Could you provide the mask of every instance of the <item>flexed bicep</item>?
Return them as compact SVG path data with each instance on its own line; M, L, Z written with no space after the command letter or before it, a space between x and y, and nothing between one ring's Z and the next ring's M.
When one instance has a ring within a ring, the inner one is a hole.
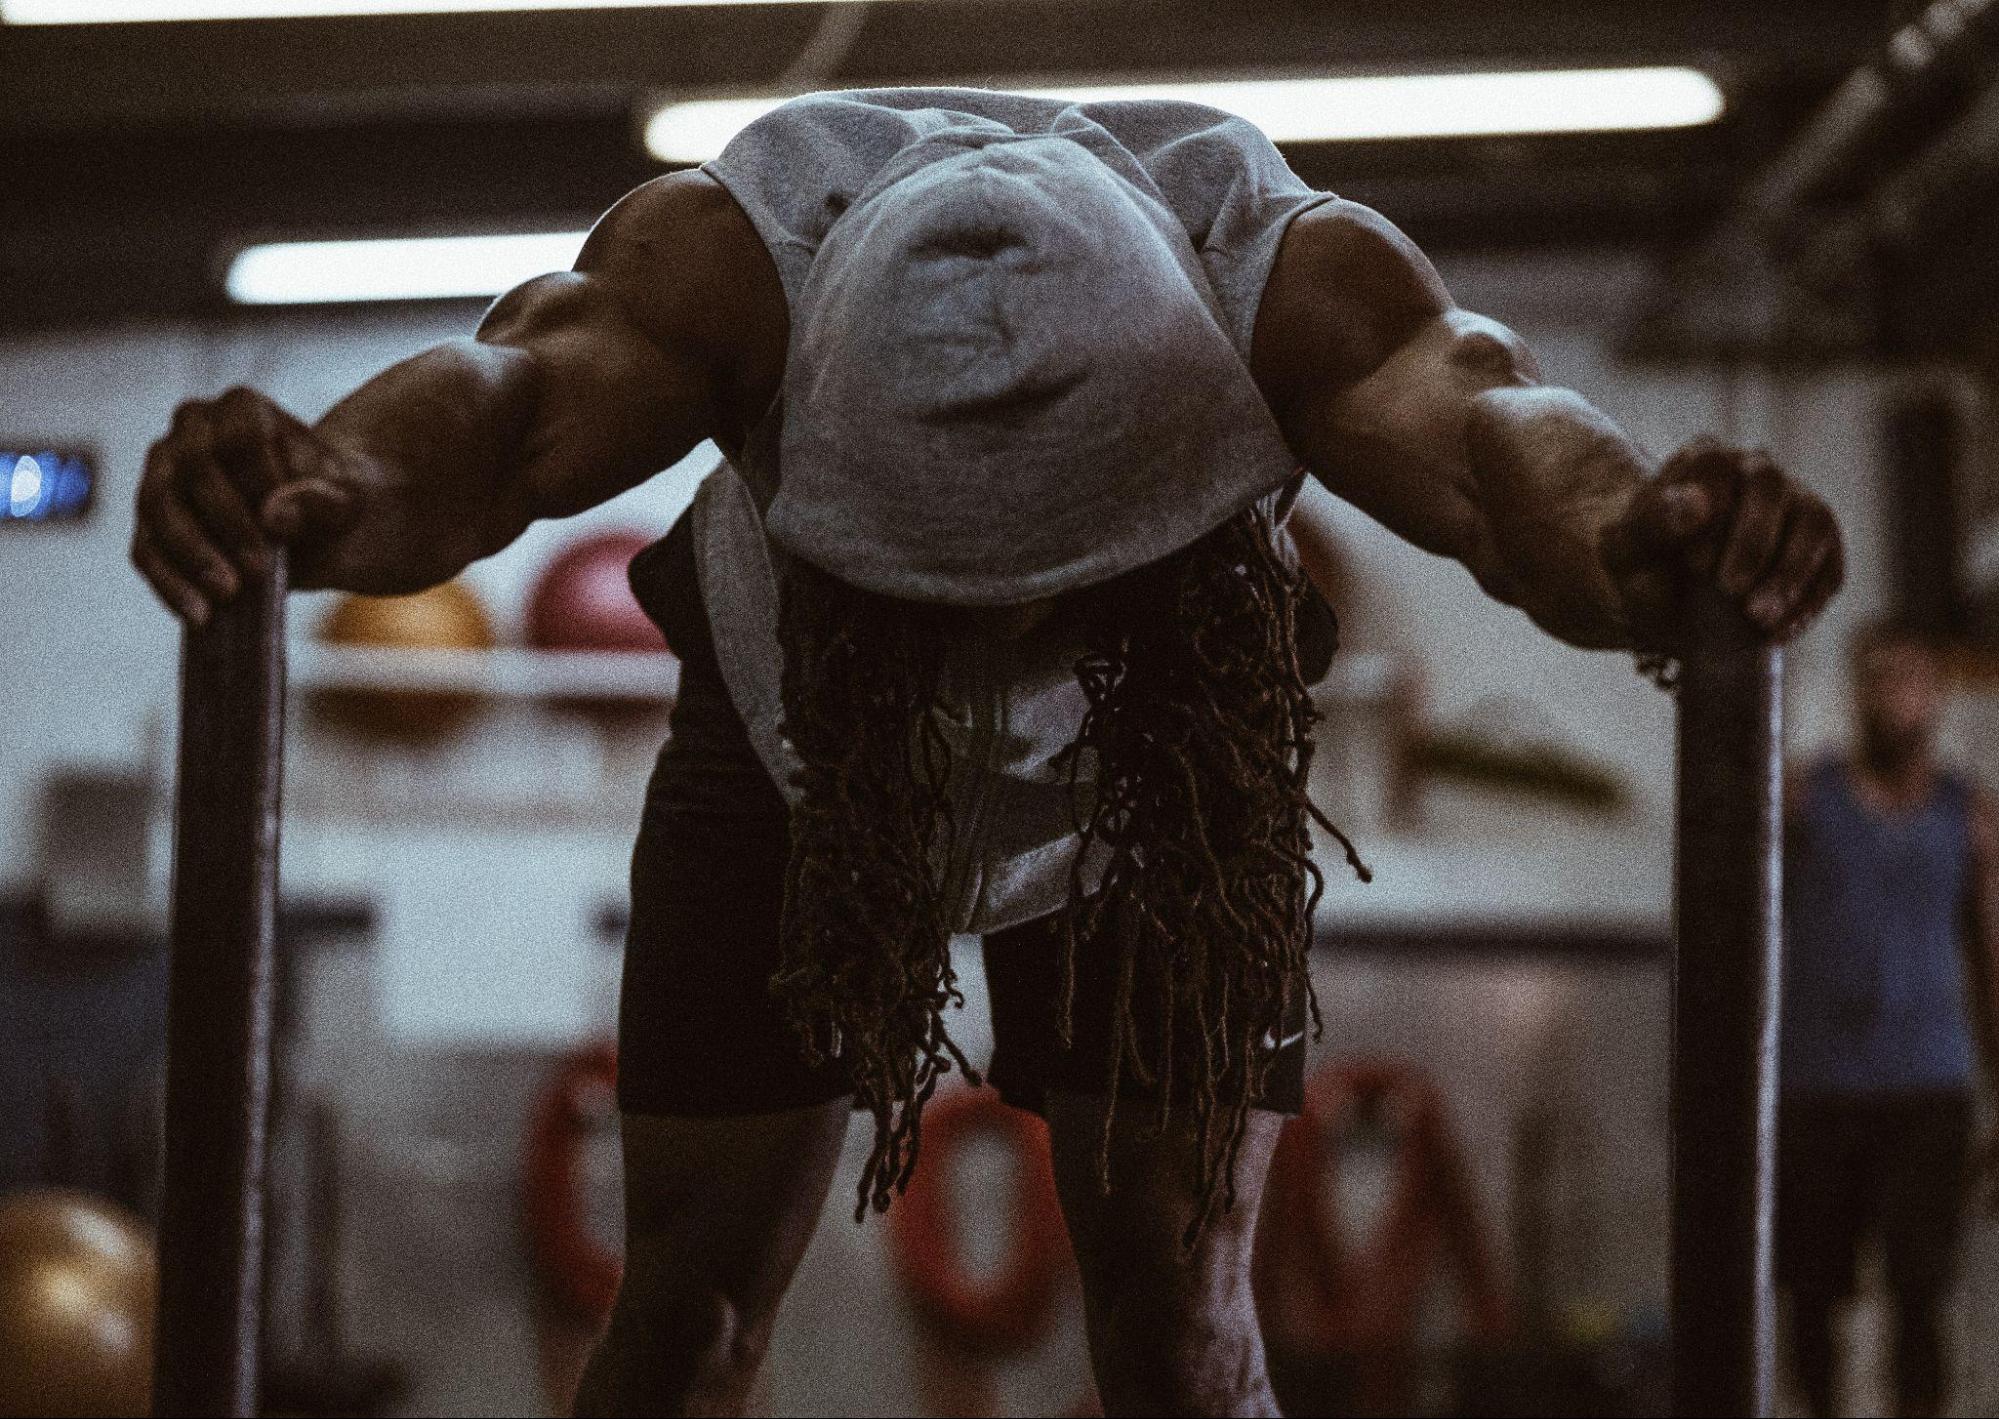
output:
M589 235L573 272L543 278L497 303L481 326L480 340L523 347L536 357L541 383L525 450L524 481L538 516L564 516L615 496L683 456L697 443L736 421L744 407L760 409L774 392L788 332L783 292L770 258L741 209L712 178L691 171L669 175L637 188L606 213Z
M1455 307L1421 324L1364 379L1330 391L1297 423L1294 435L1324 485L1420 548L1465 561L1476 574L1491 570L1481 554L1489 511L1473 457L1479 397L1496 389L1532 387L1539 372L1523 343L1499 323Z
M770 308L768 260L740 212L714 182L691 173L645 185L600 222L575 270L532 280L497 301L473 338L448 341L383 370L309 426L252 390L188 403L150 455L139 499L133 562L173 611L196 623L233 595L270 543L290 547L295 584L376 593L421 590L506 545L537 518L569 515L633 487L715 432L730 391L757 390L756 372L781 365L784 319Z
M639 328L614 289L583 273L547 275L509 295L488 315L479 332L480 343L523 352L533 364L533 395L522 408L514 478L524 511L531 518L568 516L620 494L682 457L714 428L716 377L708 363L675 342L659 340Z
M1475 558L1481 530L1466 440L1474 396L1489 388L1537 383L1540 369L1523 341L1501 324L1459 307L1426 256L1387 219L1360 204L1338 201L1304 214L1288 232L1259 314L1253 360L1260 383L1296 453L1322 484L1419 547L1463 560Z

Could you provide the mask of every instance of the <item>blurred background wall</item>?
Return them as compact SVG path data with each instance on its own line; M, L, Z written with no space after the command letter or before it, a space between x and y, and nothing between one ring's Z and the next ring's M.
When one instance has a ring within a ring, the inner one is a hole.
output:
M87 448L99 479L87 517L0 527L0 1189L67 1182L147 1210L178 637L124 561L142 458L179 401L249 383L309 419L382 365L471 327L476 301L243 307L221 290L229 255L254 239L571 228L662 165L635 136L661 96L759 90L820 43L809 85L1662 62L1696 62L1722 79L1730 111L1707 131L1285 145L1301 175L1379 207L1431 249L1459 301L1520 329L1554 381L1574 385L1661 455L1701 431L1761 444L1833 504L1849 536L1848 590L1787 658L1791 750L1802 759L1846 739L1845 642L1855 626L1910 605L1924 562L1902 516L1914 478L1963 519L1940 553L1963 568L1938 627L1989 647L1990 405L1996 305L1962 253L1992 227L1991 54L1903 88L1914 107L1851 162L1843 189L1771 195L1852 72L1873 63L1907 6L1526 5L1474 18L1410 4L1139 5L1128 0L899 1L872 6L842 39L809 4L115 26L26 24L1 4L0 53L12 92L0 125L0 449ZM672 683L669 656L636 694L632 675L519 652L539 578L579 537L665 532L715 458L706 447L640 489L567 524L543 526L465 575L496 651L477 667L410 662L407 685L448 706L426 733L380 733L381 666L321 653L336 597L294 597L295 682L284 855L288 976L274 1350L291 1383L390 1412L513 1413L542 1410L588 1327L564 1310L523 1219L523 1167L557 1081L592 1078L577 1056L611 1034L630 834ZM1342 508L1345 662L1331 680L1317 793L1378 872L1364 889L1330 855L1315 979L1327 1016L1314 1067L1386 1061L1433 1086L1463 1159L1479 1232L1513 1310L1595 1367L1562 1393L1641 1406L1655 1389L1664 1300L1671 704L1621 657L1569 651L1481 595L1468 577ZM936 1376L877 1221L856 1228L841 1185L787 1307L760 1397L774 1413L941 1413L957 1392ZM1808 212L1828 232L1874 202L1949 139L1962 162L1901 196L1892 252L1818 253L1807 281L1750 239ZM1001 1412L1063 1412L1088 1392L1072 1296L1045 1341L976 1381ZM1460 1411L1477 1387L1452 1368L1471 1307L1446 1266L1428 1297L1408 1407ZM1976 1339L1999 1320L1999 1247L1977 1228L1960 1301L1963 1413L1999 1404L1999 1374ZM562 1103L579 1161L578 1226L607 1243L616 1228L615 1170L602 1090ZM1914 395L1961 410L1961 445L1948 466L1898 467L1886 421ZM978 1215L980 1190L1005 1192L1006 1158L975 1145L955 1173L975 1273L1009 1246L1005 1207ZM1954 691L1946 752L1987 780L1999 759L1989 671ZM1360 1232L1381 1210L1393 1168L1360 1145L1338 1193L1346 1224ZM986 1031L974 952L963 1032L980 1056ZM1869 1354L1879 1319L1863 1305L1849 1322ZM1884 1403L1856 1370L1853 1404Z

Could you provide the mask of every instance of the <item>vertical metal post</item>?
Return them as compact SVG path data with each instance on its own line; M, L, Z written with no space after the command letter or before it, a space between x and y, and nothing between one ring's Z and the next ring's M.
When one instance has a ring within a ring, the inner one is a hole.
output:
M167 1081L153 1413L164 1416L254 1416L257 1404L266 1150L271 1063L274 943L284 702L284 561L280 554L273 575L251 584L184 640L168 1012Z
M1760 643L1739 611L1716 598L1695 608L1691 647L1682 660L1679 694L1675 984L1672 1083L1673 1154L1671 1280L1674 1413L1685 1416L1771 1414L1774 1359L1773 1247L1777 1030L1780 1001L1782 706L1780 651Z

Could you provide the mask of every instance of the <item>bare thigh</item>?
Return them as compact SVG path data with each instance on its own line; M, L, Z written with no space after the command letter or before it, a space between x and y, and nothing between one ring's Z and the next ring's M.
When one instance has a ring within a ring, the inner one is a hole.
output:
M624 1277L605 1340L587 1373L578 1402L578 1413L735 1413L760 1362L780 1302L817 1224L845 1137L850 1108L846 1099L777 1114L713 1119L626 1115L623 1121L626 1255Z
M1236 1172L1236 1206L1216 1217L1190 1252L1182 1239L1198 1208L1192 1170L1198 1140L1184 1113L1164 1130L1156 1130L1145 1107L1122 1111L1111 1140L1110 1191L1101 1188L1096 1167L1104 1117L1101 1097L1054 1094L1046 1101L1056 1181L1084 1283L1086 1320L1098 1385L1107 1413L1274 1414L1250 1284L1249 1266L1263 1186L1284 1116L1262 1110L1251 1113Z

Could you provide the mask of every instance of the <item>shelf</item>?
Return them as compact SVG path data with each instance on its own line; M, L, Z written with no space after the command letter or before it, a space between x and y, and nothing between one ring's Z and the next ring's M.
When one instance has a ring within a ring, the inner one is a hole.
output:
M587 698L670 704L678 693L679 659L667 652L576 652L507 648L484 650L428 650L305 643L290 647L288 674L293 689L446 692L525 700ZM1403 665L1402 658L1387 652L1340 655L1312 695L1319 704L1370 705L1391 698Z
M290 647L288 673L292 689L305 691L356 690L459 693L509 699L595 699L670 704L678 692L680 660L668 652L577 652L506 648L486 650L425 650L303 643Z

